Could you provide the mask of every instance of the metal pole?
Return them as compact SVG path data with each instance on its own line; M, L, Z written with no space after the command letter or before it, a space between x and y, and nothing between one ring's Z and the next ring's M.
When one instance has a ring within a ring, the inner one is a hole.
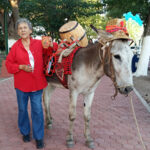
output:
M5 44L6 56L8 53L8 32L7 19L7 15L8 11L7 13L7 7L5 7L4 14L4 30L5 36L4 34L5 38Z

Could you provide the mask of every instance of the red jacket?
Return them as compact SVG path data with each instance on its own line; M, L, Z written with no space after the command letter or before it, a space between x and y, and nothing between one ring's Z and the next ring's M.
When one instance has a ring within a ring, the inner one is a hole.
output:
M34 71L32 72L26 72L22 70L19 69L19 65L29 65L30 63L28 54L23 45L20 38L14 45L13 45L7 57L6 58L6 66L9 73L14 74L14 86L24 92L30 92L40 90L46 87L47 86L47 82L45 77L43 73L43 53L45 50L43 52L42 44L40 40L32 39L31 37L30 42L30 51L31 51L34 58ZM53 48L49 48L48 50L52 49Z

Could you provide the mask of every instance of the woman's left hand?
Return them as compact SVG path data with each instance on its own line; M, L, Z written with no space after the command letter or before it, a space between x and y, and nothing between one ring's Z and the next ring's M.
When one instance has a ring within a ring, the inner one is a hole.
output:
M33 70L31 66L29 65L19 65L19 69L22 70L24 70L26 72L32 72Z

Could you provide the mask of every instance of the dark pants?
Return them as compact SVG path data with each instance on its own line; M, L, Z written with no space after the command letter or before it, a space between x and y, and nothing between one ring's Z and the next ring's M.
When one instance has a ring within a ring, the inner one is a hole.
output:
M42 100L42 94L43 90L41 90L34 92L22 92L21 90L17 89L16 90L18 106L18 124L21 134L26 135L30 134L30 123L28 114L28 110L27 105L28 107L28 101L30 97L31 109L32 127L33 137L34 139L39 140L43 139L44 135L44 121L43 117Z

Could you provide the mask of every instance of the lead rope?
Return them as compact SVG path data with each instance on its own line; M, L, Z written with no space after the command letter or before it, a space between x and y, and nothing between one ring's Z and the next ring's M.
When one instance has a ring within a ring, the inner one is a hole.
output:
M133 104L132 96L130 94L130 99L131 97L130 101L133 115L133 117L135 121L136 126L138 133L138 135L140 139L143 149L144 150L146 150L146 148L141 135L138 123L136 116L135 111Z

